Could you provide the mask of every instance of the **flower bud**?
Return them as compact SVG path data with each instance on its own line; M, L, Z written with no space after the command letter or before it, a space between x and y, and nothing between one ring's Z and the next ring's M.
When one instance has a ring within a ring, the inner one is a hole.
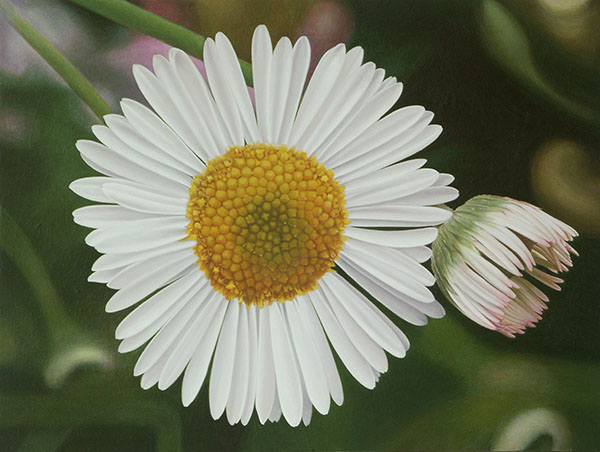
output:
M562 280L556 274L567 271L572 265L570 254L578 254L568 243L578 234L574 229L545 213L536 206L504 197L481 195L473 198L457 209L451 219L439 228L439 235L433 245L432 266L442 292L463 314L484 327L513 338L516 333L523 333L526 327L533 327L547 307L548 298L538 286L545 285L559 291Z

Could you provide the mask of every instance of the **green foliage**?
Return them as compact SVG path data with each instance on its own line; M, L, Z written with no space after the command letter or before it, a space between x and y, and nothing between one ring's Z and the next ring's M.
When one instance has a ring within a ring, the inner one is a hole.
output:
M537 328L512 341L470 323L446 303L449 315L422 328L396 321L412 341L406 359L390 359L390 368L372 392L359 386L339 363L346 401L325 417L315 413L310 427L291 428L283 422L261 426L255 416L248 427L230 427L224 418L215 422L210 418L206 385L190 408L181 407L178 383L165 392L141 390L131 372L138 352L117 356L113 332L122 315L104 313L104 305L113 291L86 281L97 254L83 242L88 231L72 222L71 211L88 203L69 191L69 182L93 173L80 159L74 145L76 139L91 138L90 125L94 120L71 90L32 70L19 77L0 72L0 204L21 230L56 292L56 299L75 331L62 344L51 340L53 326L43 314L35 287L44 277L32 283L13 253L0 253L2 308L0 323L0 432L5 450L289 450L488 449L507 422L528 409L543 407L561 414L567 421L574 450L594 450L600 445L597 421L600 417L598 328L600 243L596 237L582 237L574 243L581 256L567 276L562 293L553 295L550 308ZM436 169L454 174L463 199L482 193L501 194L537 203L529 181L529 166L536 148L545 140L558 134L587 144L596 136L586 119L563 108L519 72L511 70L501 54L490 52L489 41L482 42L479 1L459 2L447 0L362 2L357 0L348 3L356 22L351 44L364 46L366 57L406 84L399 105L422 104L436 113L436 122L444 125L444 135L423 154ZM43 374L55 348L79 339L81 331L96 346L112 352L113 366L81 367L68 375L60 388L49 388ZM534 43L551 50L553 45L540 31ZM0 233L8 234L7 220L3 216ZM583 65L580 79L592 80ZM532 446L543 449L549 445L541 440ZM107 22L97 21L96 28L108 27ZM113 79L113 89L122 85L120 79Z

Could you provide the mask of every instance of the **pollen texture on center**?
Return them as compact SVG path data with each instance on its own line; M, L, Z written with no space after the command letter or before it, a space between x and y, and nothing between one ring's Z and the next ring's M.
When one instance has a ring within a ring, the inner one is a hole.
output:
M190 220L187 227L188 239L195 241L194 249L200 266L214 288L227 298L261 307L276 301L284 302L315 289L318 281L333 265L344 243L343 233L348 222L343 187L334 179L333 171L328 170L313 157L292 148L263 144L249 144L241 147L232 147L223 155L208 162L206 170L194 178L189 191L190 195L186 215Z

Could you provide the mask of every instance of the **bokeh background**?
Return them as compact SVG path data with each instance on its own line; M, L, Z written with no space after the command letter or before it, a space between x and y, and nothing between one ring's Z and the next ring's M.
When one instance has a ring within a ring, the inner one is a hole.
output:
M106 314L103 306L113 291L86 280L97 254L82 241L88 231L72 222L71 211L87 203L68 190L70 181L94 174L80 159L73 143L91 136L90 126L98 120L9 26L0 18L0 155L1 161L0 298L0 451L290 450L495 449L600 449L600 2L591 0L403 0L372 1L192 0L168 1L146 0L137 4L208 37L221 30L229 34L241 58L249 58L251 33L257 23L267 23L274 37L309 35L315 58L337 42L363 46L366 57L406 84L398 106L421 104L434 112L445 133L422 154L437 171L453 173L461 195L456 205L479 193L506 195L536 204L581 231L573 246L581 252L560 293L552 293L550 306L538 327L513 340L475 326L445 302L448 316L419 328L396 319L413 344L405 360L393 359L373 392L362 388L340 365L346 400L324 417L315 412L310 427L291 428L285 423L260 425L255 416L246 428L210 419L206 384L190 408L181 407L178 383L165 392L141 390L132 370L139 351L119 356L113 330L125 314ZM103 19L83 9L55 0L25 0L12 3L81 69L117 112L120 97L140 98L130 70L132 63L150 64L152 54L169 50L165 45Z

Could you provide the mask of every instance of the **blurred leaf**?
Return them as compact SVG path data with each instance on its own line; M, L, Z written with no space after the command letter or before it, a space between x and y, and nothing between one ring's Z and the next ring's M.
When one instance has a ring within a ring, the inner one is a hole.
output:
M566 140L553 140L543 145L537 152L531 168L533 188L540 200L541 204L551 212L557 213L560 218L574 227L582 234L600 237L600 166L591 159L590 153L583 150L577 143Z
M569 113L583 120L596 126L600 125L600 111L583 104L563 95L553 87L536 66L533 58L527 36L518 22L506 7L494 0L483 0L481 14L481 30L483 41L492 57L507 70L529 86L539 95L549 100Z
M20 452L54 452L59 450L71 432L71 427L59 429L38 429L30 432L20 446Z

